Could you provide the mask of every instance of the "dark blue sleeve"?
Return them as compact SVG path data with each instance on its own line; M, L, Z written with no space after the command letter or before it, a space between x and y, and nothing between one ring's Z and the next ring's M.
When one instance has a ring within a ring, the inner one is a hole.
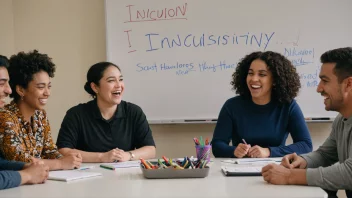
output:
M4 159L0 157L0 170L22 170L24 165L26 164L24 162L10 161Z
M212 142L212 151L214 156L217 157L225 157L223 158L235 157L234 154L234 150L237 148L234 146L230 146L229 144L232 138L233 126L233 122L234 122L233 118L228 110L227 105L228 107L228 102L226 102L222 108L220 112L216 126L214 132Z
M312 142L307 125L306 124L303 114L298 104L294 101L293 101L290 108L289 113L289 118L288 129L287 129L290 133L293 140L293 144L287 146L269 147L271 153L270 157L279 157L284 156L284 155L293 153L302 154L307 153L312 151Z
M21 183L21 177L19 173L20 172L14 171L0 171L0 190L3 189L11 188L19 186Z
M21 182L21 178L20 173L14 170L22 170L25 163L5 160L0 157L0 189L5 189L19 186Z

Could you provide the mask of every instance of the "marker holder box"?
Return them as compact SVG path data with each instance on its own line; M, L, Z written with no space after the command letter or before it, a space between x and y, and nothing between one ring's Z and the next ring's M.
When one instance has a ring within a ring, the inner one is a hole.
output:
M203 168L189 169L176 169L171 167L164 169L147 169L142 166L144 165L140 165L141 169L145 178L150 179L163 179L182 178L204 178L208 176L210 168L207 166Z

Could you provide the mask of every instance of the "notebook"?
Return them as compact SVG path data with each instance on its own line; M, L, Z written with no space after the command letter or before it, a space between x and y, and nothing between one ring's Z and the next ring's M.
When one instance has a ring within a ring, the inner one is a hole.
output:
M140 161L127 161L125 162L110 163L106 163L100 164L100 167L109 169L114 170L117 168L125 168L138 167L139 169L140 165Z
M101 176L101 173L93 172L82 171L76 170L61 170L59 171L51 171L50 170L48 179L50 180L65 181L67 182L70 181L82 179L93 177Z
M245 158L237 159L223 160L221 161L225 163L238 164L254 165L258 164L259 165L264 165L272 163L280 164L282 160L282 157L278 157L276 158Z
M255 166L237 167L232 167L234 166L229 167L225 166L221 166L222 172L227 176L261 176L261 170L263 166Z

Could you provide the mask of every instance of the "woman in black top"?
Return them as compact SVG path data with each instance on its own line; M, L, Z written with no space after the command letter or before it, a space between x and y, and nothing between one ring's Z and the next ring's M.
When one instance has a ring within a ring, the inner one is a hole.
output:
M155 157L155 145L150 128L145 115L140 107L134 104L122 100L124 89L123 77L120 68L115 64L108 62L101 62L92 66L87 73L87 81L84 87L87 92L93 97L93 100L76 106L67 111L66 115L61 125L57 141L57 146L59 147L59 151L65 155L71 152L79 152L83 158L83 162L109 162L135 160L141 158L147 159Z

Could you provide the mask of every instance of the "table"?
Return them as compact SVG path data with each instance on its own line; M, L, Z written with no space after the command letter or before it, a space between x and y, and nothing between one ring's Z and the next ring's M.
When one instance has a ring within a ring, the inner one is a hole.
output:
M255 177L225 177L221 171L220 166L224 164L217 158L212 162L209 174L207 178L183 179L144 179L142 172L139 168L127 168L114 171L100 168L98 164L88 164L96 167L85 171L97 172L101 172L103 176L70 182L54 181L48 180L45 184L33 185L26 185L15 188L0 191L0 197L32 198L75 197L127 197L158 197L162 198L169 197L186 197L215 198L240 197L244 198L249 197L281 197L296 197L324 197L327 195L320 187L274 185L266 183L261 176Z

